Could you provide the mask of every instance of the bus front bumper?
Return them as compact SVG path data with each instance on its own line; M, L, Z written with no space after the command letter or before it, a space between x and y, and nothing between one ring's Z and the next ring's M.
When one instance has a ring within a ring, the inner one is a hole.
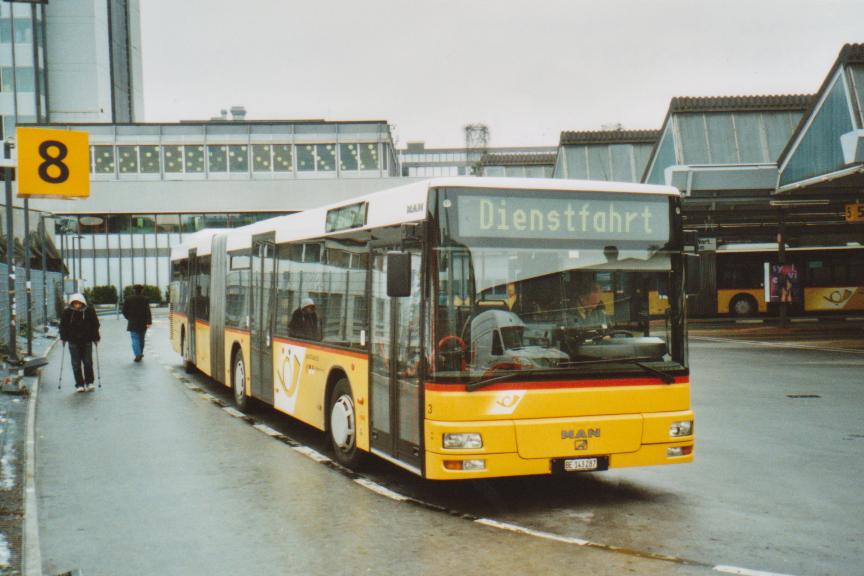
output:
M629 467L687 463L694 460L694 439L692 434L678 438L670 438L670 427L676 422L694 420L690 410L652 414L575 418L560 418L508 421L476 422L446 422L426 421L426 435L425 474L427 478L440 480L488 478L525 475L568 474L583 469L587 471ZM445 434L479 433L484 440L481 449L445 449L442 445Z

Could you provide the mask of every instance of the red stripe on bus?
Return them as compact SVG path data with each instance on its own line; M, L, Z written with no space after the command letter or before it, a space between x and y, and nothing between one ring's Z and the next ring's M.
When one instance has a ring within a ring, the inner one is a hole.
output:
M534 390L541 389L593 388L602 388L628 386L638 386L655 385L660 381L656 378L630 378L624 379L595 380L532 382L509 382L485 386L478 390L485 391L516 390L530 389ZM467 384L453 384L425 383L425 390L440 392L463 392L467 390ZM689 377L675 377L674 384L684 384L689 382Z
M172 315L184 318L188 318L188 317L185 313L175 312L177 311L173 311L169 314L173 314Z
M364 353L346 350L343 348L329 347L318 344L312 344L305 341L295 340L278 337L274 337L273 340L277 342L305 347L307 348L349 356L364 360L368 359L368 355Z
M196 325L199 324L200 324L207 327L211 326L210 325L209 321L199 320L196 319L195 321Z

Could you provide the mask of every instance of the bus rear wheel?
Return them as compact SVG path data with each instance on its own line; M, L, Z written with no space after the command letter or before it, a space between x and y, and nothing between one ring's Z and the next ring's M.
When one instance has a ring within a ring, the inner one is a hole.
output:
M186 354L187 350L186 345L186 337L185 326L181 328L181 342L180 344L181 356L183 359L184 369L187 374L193 374L196 370L194 362L186 359Z
M246 370L242 352L241 350L235 351L232 366L232 386L234 403L240 411L246 411L249 407L249 398L246 394L245 388L246 378Z
M758 310L758 305L755 299L750 294L741 294L734 297L730 303L730 315L737 317L750 317L756 314Z
M356 442L357 434L357 429L355 405L348 380L344 378L337 382L331 393L328 412L329 416L328 431L331 445L337 462L348 468L355 468L359 465L362 458L362 452L358 450Z

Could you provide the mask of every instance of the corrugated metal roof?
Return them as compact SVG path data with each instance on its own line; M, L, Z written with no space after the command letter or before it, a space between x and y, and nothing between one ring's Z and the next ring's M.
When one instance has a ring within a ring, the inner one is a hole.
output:
M791 152L798 138L814 111L816 105L821 97L827 90L839 67L852 63L864 63L864 44L859 43L855 44L848 43L843 46L838 56L822 83L817 93L812 96L810 103L798 126L791 136L786 146L780 155L777 161L779 166L783 166L787 157Z
M844 63L864 63L864 44L845 44L841 50L838 60Z
M487 166L554 166L557 154L548 154L544 153L532 154L510 154L504 153L502 154L487 154L483 155L480 161L482 165Z
M700 97L674 97L671 101L669 111L673 113L702 112L726 112L757 111L769 110L774 111L791 110L802 111L807 109L812 103L815 96L807 94L794 94L792 95L760 95L738 96Z
M611 144L634 143L648 143L653 144L659 139L661 132L658 130L609 130L605 131L565 131L560 134L560 145L591 144Z

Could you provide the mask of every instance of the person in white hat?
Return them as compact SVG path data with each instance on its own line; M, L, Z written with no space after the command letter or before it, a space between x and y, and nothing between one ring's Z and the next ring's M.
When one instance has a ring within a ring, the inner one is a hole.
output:
M320 325L316 310L315 302L311 298L307 297L302 299L300 307L293 312L291 320L289 324L289 336L297 338L312 340L321 340L321 334Z
M93 391L94 377L92 354L93 343L99 343L100 337L99 330L100 324L94 308L88 306L85 297L79 293L75 293L69 299L69 304L61 316L60 329L60 339L69 346L73 373L77 392Z

